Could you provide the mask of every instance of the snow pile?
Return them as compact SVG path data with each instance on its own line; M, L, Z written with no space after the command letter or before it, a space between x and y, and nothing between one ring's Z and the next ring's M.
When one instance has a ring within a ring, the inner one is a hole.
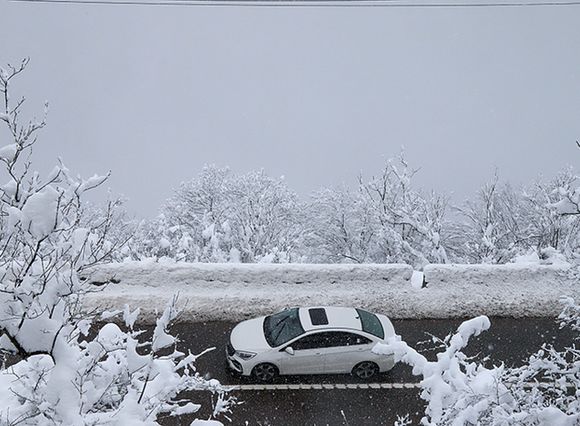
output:
M513 263L529 265L550 265L564 268L568 268L572 265L568 262L563 254L551 247L547 247L540 250L539 254L535 249L531 250L527 253L514 257Z
M476 314L495 316L556 316L560 310L559 299L563 295L580 298L580 288L568 277L566 268L562 266L512 264L508 265L430 265L425 268L426 288L420 288L421 273L414 273L409 265L360 265L248 264L195 264L147 261L103 265L93 270L87 279L102 283L113 282L105 287L104 292L86 297L89 307L104 309L122 306L126 303L143 308L144 318L148 318L177 292L184 303L183 319L194 321L219 320L237 320L266 314L293 306L321 305L356 306L383 313L395 318L435 318L464 317Z

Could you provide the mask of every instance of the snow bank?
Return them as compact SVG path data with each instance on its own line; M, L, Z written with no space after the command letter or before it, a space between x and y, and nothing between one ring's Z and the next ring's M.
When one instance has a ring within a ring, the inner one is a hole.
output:
M104 265L92 270L87 277L89 281L101 283L113 279L115 283L107 285L104 291L87 296L86 305L91 308L112 310L122 308L126 302L133 307L141 307L142 318L152 319L151 314L162 308L177 292L184 309L182 318L194 321L217 320L237 320L300 305L351 305L395 312L402 296L414 290L409 284L413 271L409 265L339 265L275 264L192 264L177 262L163 262L146 261ZM405 316L409 310L402 309Z
M569 274L569 266L562 264L551 265L523 264L487 265L429 265L424 268L425 281L427 286L426 291L430 296L430 303L420 309L425 315L438 317L441 315L436 306L446 304L451 315L460 317L477 315L526 317L553 316L557 315L561 309L560 297L569 296L579 300L580 286Z
M216 264L194 264L167 262L144 261L104 265L92 270L87 280L103 282L113 279L115 283L107 285L105 291L87 296L87 307L104 310L121 309L126 302L132 307L140 307L145 319L151 319L156 310L160 310L178 292L183 310L182 319L190 321L229 320L235 321L269 313L293 306L320 305L355 306L386 314L393 318L444 318L480 315L521 317L530 316L555 316L561 311L560 296L569 296L580 301L580 287L568 276L566 267L524 264L502 265L430 265L425 268L424 275L427 287L412 286L413 269L407 265Z
M251 283L255 285L301 284L333 284L341 282L359 282L363 281L384 282L390 285L398 285L407 284L414 270L408 265L402 264L264 264L198 263L173 262L168 260L156 262L152 259L140 262L128 262L104 265L91 272L90 279L101 282L113 277L128 285L163 286L170 284L177 285L197 285L201 283L215 283L212 285L229 284L236 286Z

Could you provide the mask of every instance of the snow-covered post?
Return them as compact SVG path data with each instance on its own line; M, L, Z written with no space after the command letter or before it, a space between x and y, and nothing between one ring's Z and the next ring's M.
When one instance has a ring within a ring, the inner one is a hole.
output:
M89 281L79 279L79 272L110 255L111 245L106 236L114 216L110 211L97 223L85 223L82 198L84 193L101 185L108 176L94 176L88 179L73 176L60 162L45 179L31 169L30 152L36 141L37 132L45 126L45 120L21 124L19 117L24 98L12 103L9 90L11 81L24 70L29 61L25 60L17 67L0 68L0 89L4 102L0 118L6 125L11 143L0 148L0 176L6 180L0 188L0 352L16 354L20 362L7 368L3 365L0 370L0 424L18 424L152 424L161 413L175 415L194 412L199 406L173 400L182 389L203 389L223 393L219 383L206 381L196 375L193 364L195 357L174 351L167 356L160 353L175 343L175 339L167 334L167 327L175 317L175 303L171 304L159 320L151 342L136 341L140 333L132 331L136 313L125 312L126 332L113 323L103 326L94 340L87 337L93 319L82 312L82 297L89 292L97 291ZM146 352L137 353L137 347ZM228 408L227 400L222 406Z

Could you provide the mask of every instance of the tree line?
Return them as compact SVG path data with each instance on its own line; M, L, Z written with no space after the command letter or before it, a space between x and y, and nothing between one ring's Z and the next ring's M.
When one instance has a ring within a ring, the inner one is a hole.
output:
M261 170L239 175L226 167L206 165L196 177L181 184L165 202L156 218L137 222L125 215L117 221L116 235L124 244L110 256L115 260L167 257L179 261L193 262L342 263L408 263L419 269L430 263L506 263L525 255L537 256L540 260L556 255L574 258L580 253L580 195L578 179L571 168L564 169L551 179L539 179L525 186L517 187L501 181L497 173L470 198L459 205L451 203L449 195L418 189L414 181L417 173L402 156L386 161L379 173L367 178L361 174L351 185L320 189L302 201L282 178L273 178Z

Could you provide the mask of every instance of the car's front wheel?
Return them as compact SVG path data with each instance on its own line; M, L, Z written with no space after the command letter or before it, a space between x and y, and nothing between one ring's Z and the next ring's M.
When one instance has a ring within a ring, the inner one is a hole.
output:
M255 366L252 372L253 377L258 381L264 383L272 382L279 374L278 368L274 365L269 363L263 363Z
M379 366L373 362L366 361L358 364L352 369L352 374L358 378L364 380L369 380L377 376L379 372Z

